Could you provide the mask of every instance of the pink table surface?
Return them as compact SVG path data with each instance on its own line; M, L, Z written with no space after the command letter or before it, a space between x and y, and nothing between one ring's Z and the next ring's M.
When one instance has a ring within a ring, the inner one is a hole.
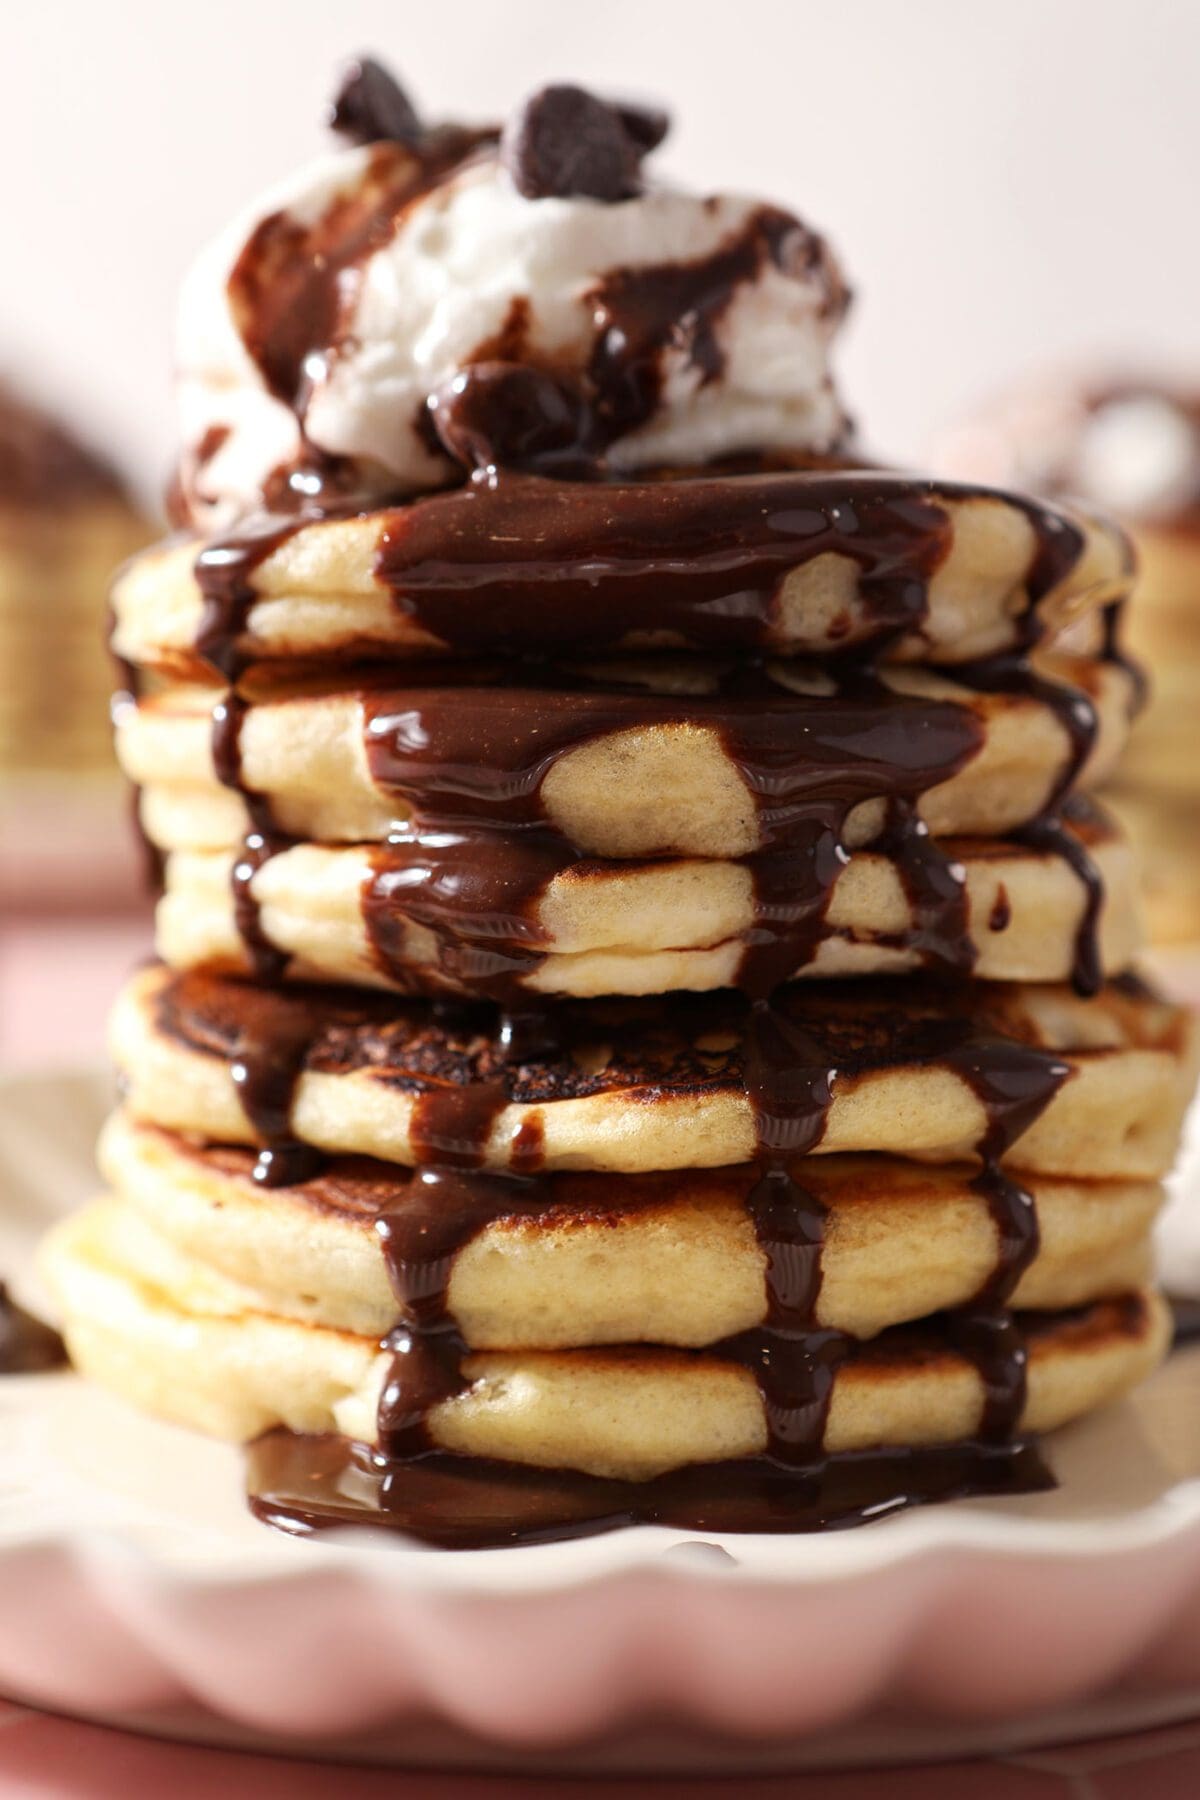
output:
M393 1800L548 1800L577 1795L583 1800L624 1800L639 1793L660 1800L904 1800L1195 1800L1200 1793L1200 1723L985 1762L942 1764L930 1767L714 1780L573 1780L556 1777L461 1775L360 1768L259 1756L169 1743L23 1710L0 1701L0 1796L54 1796L66 1800L128 1800L132 1796L168 1793L176 1800L253 1795L255 1800L316 1800L319 1795L355 1800L387 1795Z
M667 1800L685 1800L701 1791L707 1800L956 1800L1200 1800L1200 1724L987 1762L945 1764L919 1769L854 1772L705 1782L700 1791L694 1781L595 1781L396 1772L256 1756L170 1743L31 1712L0 1700L0 1796L82 1796L96 1800L167 1791L177 1800L212 1794L286 1800L333 1795L349 1800L387 1794L397 1800L506 1800L577 1793L591 1800L640 1792ZM149 952L149 914L122 914L82 921L62 916L9 915L0 919L0 1068L45 1068L103 1057L105 1015L125 971Z
M149 954L152 937L149 907L143 911L84 919L52 914L42 918L30 913L0 914L0 1068L28 1069L98 1060L104 1055L105 1020L118 986L132 965Z

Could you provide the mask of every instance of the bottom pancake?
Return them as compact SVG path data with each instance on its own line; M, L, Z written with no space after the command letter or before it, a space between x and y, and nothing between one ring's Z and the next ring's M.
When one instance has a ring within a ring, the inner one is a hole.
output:
M380 1398L396 1360L377 1340L253 1311L242 1290L163 1244L153 1271L139 1246L136 1273L123 1253L122 1234L145 1229L120 1203L101 1199L58 1227L43 1247L43 1272L58 1301L69 1349L80 1370L151 1412L228 1439L248 1440L281 1424L299 1433L337 1433L365 1443L377 1441ZM683 1465L759 1456L769 1448L768 1410L757 1376L730 1345L705 1353L637 1346L573 1351L471 1353L462 1362L463 1387L429 1409L424 1427L430 1445L456 1454L641 1481ZM976 1436L987 1422L989 1399L984 1364L950 1324L892 1330L865 1345L819 1335L830 1388L814 1451L829 1454L951 1443ZM1028 1356L1027 1391L1015 1425L1025 1433L1051 1430L1116 1398L1150 1373L1165 1353L1172 1329L1166 1303L1147 1291L1063 1313L1017 1315ZM393 1419L403 1413L403 1393L390 1407Z

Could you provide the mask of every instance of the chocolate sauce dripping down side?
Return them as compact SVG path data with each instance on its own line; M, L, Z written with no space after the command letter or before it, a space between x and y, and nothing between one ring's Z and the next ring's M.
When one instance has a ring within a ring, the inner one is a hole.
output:
M46 1372L67 1366L68 1358L62 1339L55 1330L20 1307L11 1296L5 1283L0 1280L0 1375L20 1375Z
M1001 1166L1001 1161L1051 1102L1069 1073L1068 1065L1050 1052L973 1030L947 1060L972 1089L983 1110L984 1129L977 1146L983 1168L972 1184L987 1202L996 1233L996 1262L970 1307L948 1316L951 1340L976 1365L985 1390L978 1436L986 1443L1008 1443L1017 1432L1025 1406L1027 1386L1027 1345L1009 1303L1022 1277L1038 1253L1040 1238L1034 1197Z
M767 1425L769 1460L791 1467L811 1467L822 1460L825 1428L836 1372L848 1352L849 1340L839 1332L816 1328L815 1310L820 1288L825 1212L818 1198L796 1180L793 1163L813 1150L823 1136L837 1072L819 1043L793 1018L778 1012L765 996L753 1004L747 1023L744 1053L746 1085L756 1129L758 1177L746 1203L765 1259L766 1318L763 1326L719 1347L722 1354L735 1357L751 1370L760 1388Z
M376 787L403 802L408 817L376 859L362 902L375 956L401 985L412 978L405 942L410 921L433 932L442 975L502 998L542 959L536 906L551 879L585 857L549 820L542 795L544 781L561 756L598 738L636 727L706 726L716 734L754 803L762 848L751 857L758 911L738 985L764 995L811 960L822 937L829 894L847 859L843 843L847 818L857 803L883 796L894 803L892 845L910 887L919 924L911 939L925 959L958 970L971 964L961 876L936 849L915 813L917 799L964 767L982 743L979 722L959 706L904 697L863 672L845 672L834 693L814 697L792 692L760 669L727 676L718 694L672 698L645 692L590 689L568 677L522 671L511 688L368 691L362 696L367 761Z
M427 1455L432 1449L426 1425L432 1409L461 1390L465 1345L449 1307L449 1286L457 1254L487 1226L500 1218L545 1211L553 1202L553 1187L541 1174L541 1134L537 1129L516 1136L510 1148L511 1170L496 1172L484 1169L493 1129L510 1100L508 1076L531 1056L552 1057L559 1049L553 1015L529 1010L497 1019L494 1044L499 1070L493 1077L428 1089L416 1102L410 1134L415 1169L402 1206L378 1218L376 1230L403 1320L383 1342L393 1358L378 1408L378 1439L382 1455L395 1464Z
M275 827L269 799L246 786L241 755L241 734L247 708L245 701L231 687L214 706L212 718L212 756L215 773L222 784L239 795L249 815L250 826L236 854L231 876L231 889L236 926L254 979L275 986L286 973L289 957L274 945L262 928L259 905L253 893L253 881L259 869L292 841Z
M1009 693L1033 698L1052 712L1064 732L1068 753L1037 817L1011 835L1017 842L1067 862L1083 887L1084 904L1076 934L1072 984L1085 997L1096 994L1104 979L1098 932L1104 897L1101 877L1083 842L1063 823L1074 787L1095 746L1099 728L1097 708L1087 693L1043 674L1032 666L1031 657L1038 643L1040 628L1035 607L1025 617L1023 642L1017 650L957 668L955 677L982 692ZM1068 562L1069 548L1053 534L1044 539L1027 581L1033 599L1061 581ZM1106 608L1104 654L1109 661L1122 662L1116 644L1118 607Z
M1149 698L1150 686L1147 670L1126 649L1122 640L1122 629L1126 602L1118 601L1105 608L1103 616L1104 631L1102 646L1102 659L1122 670L1130 682L1132 691L1131 712L1134 718L1143 710Z
M895 1506L970 1492L1027 1491L1051 1479L1027 1445L1010 1440L1023 1406L1024 1344L1001 1310L1037 1244L1029 1199L999 1171L999 1160L1047 1105L1067 1072L1059 1058L992 1029L960 988L947 989L942 1005L927 993L921 1019L897 1015L905 1059L942 1059L973 1087L984 1109L981 1186L997 1220L997 1264L974 1309L927 1327L978 1365L989 1397L978 1441L934 1451L822 1460L825 1412L837 1369L857 1348L839 1335L812 1329L820 1282L821 1210L814 1197L787 1186L787 1166L819 1144L838 1063L851 1075L874 1065L894 1034L886 1017L864 1027L850 1017L845 1044L822 1023L825 1009L797 992L750 1008L713 995L686 1008L696 1037L740 1018L746 1031L744 1075L756 1112L761 1164L749 1202L766 1255L768 1320L764 1328L715 1349L748 1365L762 1383L771 1429L770 1453L738 1467L687 1471L645 1488L476 1463L432 1451L424 1426L429 1409L460 1389L462 1345L446 1303L453 1259L492 1218L540 1211L553 1197L553 1182L534 1174L541 1162L536 1136L509 1176L495 1176L481 1167L498 1117L529 1074L523 1064L554 1059L575 1029L575 1008L494 1021L488 1058L461 1081L428 1090L418 1104L415 1132L421 1164L412 1202L386 1213L378 1227L406 1324L388 1340L394 1360L379 1419L384 1454L337 1452L347 1494L360 1494L348 1513L330 1507L328 1489L314 1512L286 1474L307 1456L334 1455L299 1440L271 1440L257 1452L258 1514L287 1529L306 1529L333 1518L369 1518L445 1542L516 1542L631 1518L708 1522L715 1529L803 1529L878 1516ZM281 1009L293 1003L313 1039L312 1000L260 994ZM282 1013L261 1035L278 1043L288 1024ZM430 1511L435 1495L449 1512L438 1526ZM397 1003L379 1004L381 1024Z
M117 623L111 602L107 610L106 638L109 657L114 677L114 689L110 699L110 718L115 733L122 712L128 708L136 708L140 702L143 684L141 669L132 660L121 655L112 645ZM137 784L131 784L129 794L129 818L139 851L145 892L154 898L161 894L164 884L164 855L150 837L142 821L140 805L141 793Z
M246 522L234 532L205 544L196 557L193 571L203 599L203 612L195 643L196 651L230 686L214 706L211 742L214 770L219 781L239 795L249 813L250 827L235 856L231 877L231 893L235 922L252 974L258 980L273 985L283 977L289 960L264 934L252 884L256 873L290 841L276 829L268 799L248 788L243 777L240 740L246 707L235 686L249 660L244 640L249 613L256 599L254 571L299 529L304 519L264 515ZM304 1159L295 1156L279 1159L279 1166L300 1167Z
M253 1179L266 1187L295 1185L311 1178L323 1164L322 1152L294 1138L291 1122L297 1084L304 1070L315 1033L312 1004L300 994L268 992L246 988L254 1003L241 1012L235 1040L230 1048L230 1073L243 1109L261 1147L253 1171Z
M286 517L266 513L243 521L233 532L204 544L195 558L194 574L204 604L195 639L195 652L223 679L233 685L250 661L244 640L249 614L256 600L254 571L306 523L325 513L302 514Z

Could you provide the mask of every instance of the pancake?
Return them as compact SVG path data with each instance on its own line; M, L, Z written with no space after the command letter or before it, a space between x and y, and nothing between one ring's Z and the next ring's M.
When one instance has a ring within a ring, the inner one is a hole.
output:
M119 1203L105 1198L56 1227L42 1248L42 1270L62 1313L65 1335L75 1366L146 1410L218 1436L245 1441L279 1424L301 1432L339 1431L359 1441L374 1441L380 1396L393 1361L376 1340L248 1310L242 1292L162 1243L156 1265L129 1266L124 1238L131 1225ZM608 1349L475 1353L464 1363L465 1390L433 1409L426 1426L433 1445L463 1454L642 1480L679 1465L761 1455L768 1445L763 1399L751 1370L726 1356L637 1346ZM937 1444L971 1437L980 1427L986 1396L980 1371L942 1327L902 1328L851 1351L835 1372L821 1448L834 1454L876 1447ZM1028 1339L1028 1390L1019 1428L1047 1432L1116 1398L1151 1371L1165 1353L1171 1333L1170 1311L1158 1296L1142 1292L1067 1313L1018 1315Z
M135 1117L217 1142L250 1144L274 1133L326 1151L411 1163L437 1146L436 1109L448 1100L471 1108L471 1147L486 1166L635 1171L711 1167L753 1158L765 1108L759 1070L774 1032L793 1080L819 1074L829 1093L812 1144L819 1153L879 1151L929 1161L959 1161L985 1141L1004 1113L999 1071L1009 1070L1008 1097L1035 1099L1008 1149L1009 1162L1034 1172L1074 1179L1158 1180L1170 1164L1195 1079L1198 1037L1192 1016L1132 982L1111 983L1090 1001L1060 987L992 984L796 985L781 992L764 1014L729 994L557 1005L552 1018L508 1021L488 1007L434 1010L425 1002L334 989L267 990L237 981L148 967L132 977L113 1012L112 1045Z
M510 1212L484 1220L473 1236L444 1219L452 1255L446 1305L468 1346L486 1349L550 1349L639 1341L698 1348L765 1323L765 1258L747 1202L760 1171L744 1166L644 1176L560 1175L546 1178L531 1197L516 1188ZM419 1184L408 1171L367 1159L336 1159L305 1183L271 1190L252 1180L253 1152L204 1146L118 1113L109 1121L99 1147L100 1170L128 1207L186 1257L201 1262L244 1290L258 1309L381 1338L396 1324L400 1312L377 1227L380 1218L420 1212ZM814 1321L864 1339L892 1325L969 1303L993 1278L1002 1247L989 1201L972 1168L921 1166L890 1158L835 1156L796 1160L792 1173L824 1213L820 1278ZM1142 1286L1151 1277L1150 1230L1162 1196L1155 1183L1087 1183L1031 1178L1040 1246L1012 1294L1015 1307L1043 1310L1070 1307Z
M402 825L478 818L520 826L538 820L583 855L602 857L741 857L768 844L784 772L798 795L818 795L840 769L853 780L842 840L856 848L880 835L897 768L909 763L917 811L935 835L1002 835L1035 819L1070 774L1084 786L1109 776L1126 740L1134 683L1126 667L1085 657L1039 657L1038 673L1082 693L1096 710L1096 740L1077 771L1076 739L1043 688L970 686L927 668L893 666L872 682L834 679L811 664L777 663L759 675L712 662L643 659L576 670L506 670L496 686L497 665L475 666L455 685L444 665L436 684L363 684L330 692L327 683L246 683L237 701L236 746L214 724L214 706L230 707L228 689L172 686L117 714L117 751L126 774L143 788L141 819L163 849L219 849L236 842L268 812L275 831L312 842L380 842Z
M441 850L421 844L380 849L294 845L268 856L236 885L239 852L176 852L165 860L165 891L156 914L156 948L169 965L243 975L260 972L264 950L283 954L290 978L415 991L472 993L479 953L512 961L511 981L535 994L586 997L724 988L742 983L749 949L761 942L763 904L754 865L746 861L570 862L562 869L538 851L507 844L496 880L472 891L447 874ZM800 966L786 973L814 977L903 973L924 966L969 967L988 980L1065 981L1094 950L1101 971L1116 973L1129 965L1141 944L1136 872L1128 847L1109 820L1087 808L1074 817L1063 841L1071 855L1000 839L950 839L920 848L945 868L954 903L915 887L905 855L861 850L833 874L829 897L795 947ZM1084 880L1075 862L1080 847L1088 852ZM1103 885L1093 920L1093 881Z
M139 557L122 572L114 589L115 649L125 659L186 674L266 660L398 658L424 653L486 654L627 648L763 649L810 654L882 645L892 661L964 662L1011 648L1123 595L1131 584L1128 546L1118 530L1091 517L991 491L872 471L827 471L622 484L578 483L518 476L344 519L264 521L235 538L210 544L171 541Z

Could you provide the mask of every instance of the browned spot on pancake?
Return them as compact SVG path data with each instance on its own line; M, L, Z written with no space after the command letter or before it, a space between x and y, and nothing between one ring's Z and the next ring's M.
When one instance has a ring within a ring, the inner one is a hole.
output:
M749 1005L736 994L674 994L650 999L559 1002L557 1045L523 1062L509 1062L497 1038L495 1010L487 1005L442 1005L345 989L293 986L272 990L211 974L162 972L149 1005L153 1026L161 1035L201 1054L230 1059L249 1030L292 1027L300 1014L312 1033L303 1068L326 1074L364 1073L401 1092L421 1093L475 1083L501 1082L513 1104L530 1105L619 1093L638 1104L746 1092L742 1045ZM814 1037L844 1085L883 1068L949 1066L964 1044L982 1034L1036 1047L1044 1041L1018 990L975 982L949 986L914 978L896 992L843 982L782 990L775 1007ZM1116 1027L1122 1047L1154 1048L1180 1055L1191 1029L1187 1013L1158 1000L1140 981L1112 981L1090 1006ZM1088 1058L1116 1053L1082 1046Z

